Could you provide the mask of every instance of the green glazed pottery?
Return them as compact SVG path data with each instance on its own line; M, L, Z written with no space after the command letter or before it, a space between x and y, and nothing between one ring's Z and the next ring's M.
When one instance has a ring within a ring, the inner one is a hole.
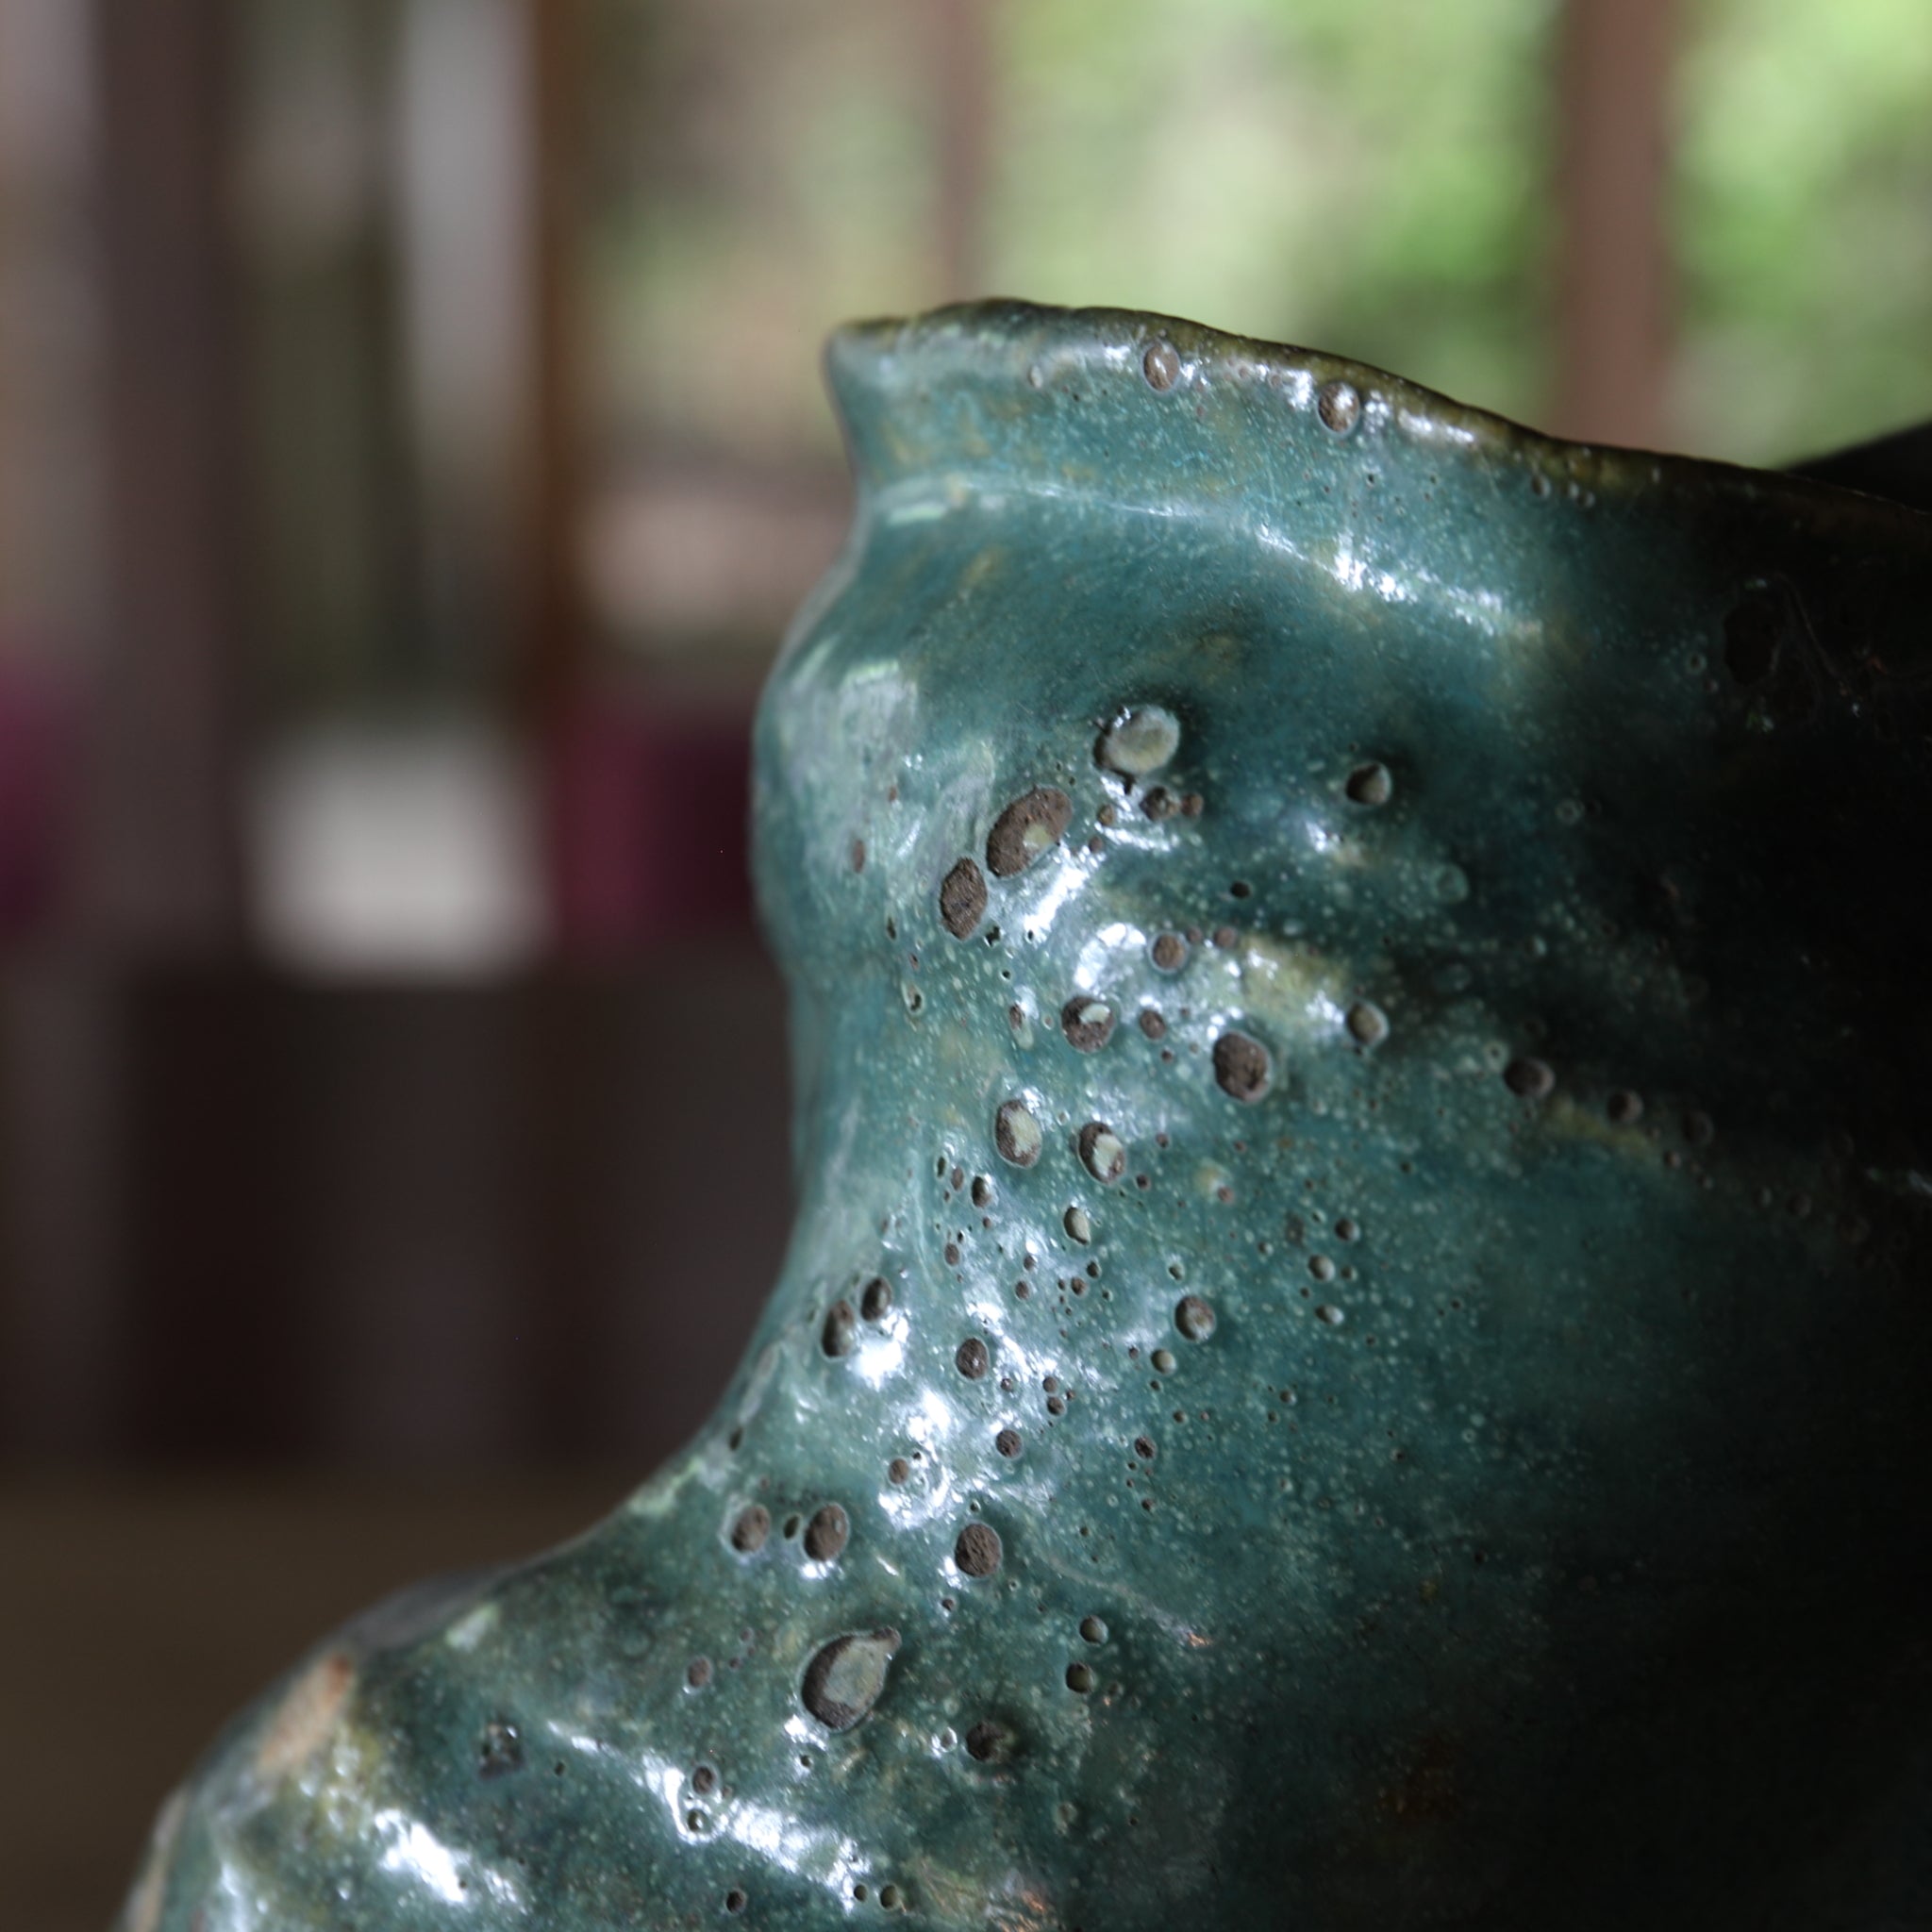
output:
M1826 482L1550 441L1368 369L1148 316L995 304L843 330L828 359L861 491L848 550L794 625L758 720L755 865L768 935L791 984L798 1221L782 1279L712 1425L603 1526L535 1562L410 1594L329 1640L228 1731L164 1813L122 1922L128 1932L890 1925L1069 1932L1174 1928L1888 1928L1932 1924L1932 1284L1927 1281L1932 981L1932 516ZM778 1068L744 1107L781 1105Z

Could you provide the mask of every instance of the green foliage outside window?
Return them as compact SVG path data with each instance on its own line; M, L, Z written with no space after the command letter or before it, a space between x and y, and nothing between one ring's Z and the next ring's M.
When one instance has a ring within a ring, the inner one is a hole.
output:
M1150 308L1347 353L1535 422L1550 394L1555 0L986 0L991 79L977 244L987 291ZM918 308L938 297L936 103L945 80L926 9L892 0L717 0L684 8L602 0L593 265L602 393L611 419L675 446L824 459L833 448L808 346L843 315ZM1700 0L1686 7L1674 113L1678 135L1669 208L1680 294L1672 441L1700 452L1767 462L1932 413L1932 8L1908 0Z
M1932 417L1932 8L1914 0L1706 0L1693 8L1678 79L1674 225L1681 302L1674 389L1683 446L1747 462L1777 462Z
M1180 9L1151 0L1036 0L1002 11L1003 94L997 184L989 219L994 280L1047 300L1103 302L1176 311L1235 330L1341 351L1514 415L1534 415L1548 379L1540 278L1547 224L1545 72L1551 8L1521 0L1209 0Z

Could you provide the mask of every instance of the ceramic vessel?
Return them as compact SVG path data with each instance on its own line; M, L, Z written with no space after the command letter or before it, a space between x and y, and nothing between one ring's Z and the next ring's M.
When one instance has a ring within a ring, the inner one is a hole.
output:
M791 979L799 1223L762 1326L709 1428L611 1520L571 1546L504 1574L415 1593L328 1642L231 1728L165 1814L124 1922L133 1931L889 1924L1020 1927L1896 1927L1932 1915L1932 1651L1928 1651L1927 964L1932 517L1822 483L1550 441L1369 370L1147 316L992 305L841 332L829 365L862 491L850 546L790 637L758 722L757 872L769 937ZM783 1105L780 1067L745 1107Z

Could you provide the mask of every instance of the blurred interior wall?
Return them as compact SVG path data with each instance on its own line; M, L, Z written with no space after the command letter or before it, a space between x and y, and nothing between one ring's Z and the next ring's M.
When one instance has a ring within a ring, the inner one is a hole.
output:
M93 15L100 125L96 195L103 251L104 631L84 691L74 913L89 943L141 954L232 950L244 929L242 747L250 689L244 575L246 489L241 399L234 377L242 351L229 215L235 47L226 0L151 0L144 6L105 5Z
M571 400L567 240L571 34L563 0L0 0L0 191L8 273L1 283L0 765L23 694L73 686L70 792L51 903L9 923L0 972L0 1451L44 1456L318 1456L416 1462L612 1453L654 1460L696 1424L775 1272L788 1220L782 994L750 934L742 862L745 713L691 724L579 682ZM612 965L552 945L551 878L591 879ZM582 820L553 866L543 815L554 798ZM705 814L701 873L685 869L685 805Z
M752 935L742 855L750 694L791 607L837 549L850 504L812 366L819 329L851 308L916 308L1027 272L1019 292L1197 308L1236 326L1308 316L1327 347L1472 374L1506 406L1592 440L1680 441L1715 367L1779 435L1921 397L1932 251L1866 239L1924 233L1910 196L1932 174L1932 30L1901 0L1813 11L1724 0L1473 0L1466 14L1356 0L1210 0L1178 13L1151 0L0 0L0 1447L51 1454L523 1455L662 1442L722 1374L777 1257L786 1218L780 991ZM1752 322L1781 298L1813 333L1894 321L1892 357L1843 355L1828 386L1731 376L1793 366ZM1816 48L1829 89L1779 71L1774 44ZM1829 95L1853 76L1877 104L1872 135ZM1815 197L1737 208L1790 176ZM1755 115L1790 150L1765 169Z
M468 987L307 987L252 969L149 968L77 990L72 973L14 971L0 985L0 1452L133 1457L311 1456L430 1463L618 1454L646 1467L697 1424L734 1363L782 1254L790 1215L782 1002L769 965L736 948L671 949L617 974L547 973Z

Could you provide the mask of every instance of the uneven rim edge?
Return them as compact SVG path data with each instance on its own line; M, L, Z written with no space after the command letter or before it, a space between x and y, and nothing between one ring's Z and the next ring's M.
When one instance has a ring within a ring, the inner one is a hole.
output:
M1010 369L1023 391L1027 386L1020 354L1038 355L1042 336L1058 353L1171 346L1180 362L1174 391L1205 378L1249 382L1292 375L1317 386L1341 381L1386 405L1395 428L1450 433L1474 453L1506 460L1528 461L1596 490L1626 493L1670 487L1764 508L1781 504L1838 522L1868 525L1874 536L1932 545L1932 514L1885 497L1784 471L1649 449L1570 441L1455 399L1380 368L1322 351L1239 335L1161 312L1103 307L1065 308L1009 297L944 305L917 314L850 321L832 331L824 351L828 381L849 429L852 396L882 389L873 373L896 358L924 362L956 378Z

